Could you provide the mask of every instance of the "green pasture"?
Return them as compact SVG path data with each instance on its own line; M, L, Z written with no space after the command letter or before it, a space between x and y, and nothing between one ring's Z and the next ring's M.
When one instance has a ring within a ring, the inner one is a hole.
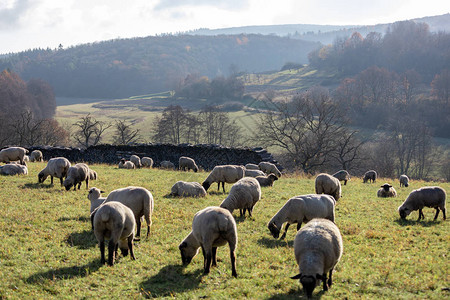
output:
M238 232L237 265L238 278L232 278L228 247L218 248L218 265L209 275L203 276L203 259L201 251L186 268L182 268L178 245L190 231L193 215L207 206L219 205L226 196L213 185L206 198L173 198L168 196L171 186L178 180L202 182L208 176L206 172L184 172L153 169L123 170L111 165L99 164L90 165L98 172L99 180L89 183L109 193L115 189L131 185L146 187L153 194L155 206L150 238L145 238L146 230L143 226L144 237L135 244L136 261L120 256L113 267L100 265L100 254L89 220L89 202L85 185L76 191L65 191L56 179L54 187L48 180L42 184L37 183L37 175L46 163L29 163L29 176L0 176L0 230L1 234L0 253L0 299L70 299L114 298L241 299L291 299L304 297L299 281L288 278L298 273L293 247L296 226L291 226L285 240L276 240L268 233L267 222L291 196L314 192L314 179L293 174L284 176L272 187L262 188L262 198L255 206L252 217L243 218L235 211ZM432 221L434 209L424 208L425 220L417 223L418 212L413 212L405 222L400 220L396 209L413 189L427 185L438 185L450 192L450 183L412 181L409 188L400 188L397 180L382 178L374 184L363 184L361 179L353 178L343 189L343 196L336 206L336 224L340 228L344 241L344 254L334 273L334 284L328 292L323 293L318 286L313 294L315 298L333 299L450 299L450 277L449 266L450 220L443 221L441 213L437 221ZM391 182L400 196L392 199L376 198L376 191L383 182ZM226 191L232 186L227 184Z

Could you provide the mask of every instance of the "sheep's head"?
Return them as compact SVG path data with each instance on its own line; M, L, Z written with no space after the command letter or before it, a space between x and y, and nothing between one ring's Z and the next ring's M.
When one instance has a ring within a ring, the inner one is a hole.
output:
M402 218L400 219L406 219L406 218L411 212L412 211L408 208L403 206L400 206L398 209L400 217Z
M91 201L93 201L99 199L101 197L101 193L104 193L104 191L102 191L99 189L95 187L92 187L91 189L90 187L87 198Z
M189 264L193 258L198 252L199 247L195 247L191 245L190 245L185 241L183 241L179 246L179 248L181 255L183 265L185 266Z
M194 172L198 172L198 167L196 166L194 166Z
M206 181L205 180L202 184L202 185L204 188L206 192L209 188L210 186L210 183Z
M275 174L274 174L272 173L268 175L268 178L273 182L279 179L278 178Z
M318 274L317 273L315 277L312 275L302 275L301 273L297 275L289 278L294 279L300 279L300 283L302 284L303 289L306 294L308 298L308 299L312 297L312 294L315 288L320 282L320 280L324 280L324 278L322 275Z
M385 183L385 184L381 186L386 192L389 192L389 190L392 186L392 185Z
M278 239L280 231L280 229L274 224L276 223L270 222L268 225L268 227L272 235L275 239Z
M118 242L118 247L120 248L121 252L124 257L128 255L129 249L128 244L128 240L127 238L125 239L120 239Z
M41 171L38 175L38 182L41 183L42 183L46 180L47 176L48 175L46 175Z
M63 184L67 192L68 191L74 186L74 185L72 181L73 180L68 180L66 177L66 180L64 180Z

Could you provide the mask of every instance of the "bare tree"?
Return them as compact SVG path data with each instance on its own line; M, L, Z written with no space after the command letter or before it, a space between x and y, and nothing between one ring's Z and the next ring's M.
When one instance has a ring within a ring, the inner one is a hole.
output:
M236 146L239 142L241 137L241 133L239 127L235 121L231 121L228 114L222 111L216 106L205 106L201 112L200 111L199 117L203 125L204 130L203 135L205 142L211 144L218 144L230 146Z
M140 135L139 134L140 130L138 129L132 129L132 124L127 123L125 120L116 120L115 123L115 136L113 137L114 141L114 144L118 144L125 145L136 142L140 139Z
M161 118L155 119L155 135L152 137L160 142L166 142L176 144L180 144L183 135L183 131L185 128L186 115L186 111L182 107L178 105L169 105L163 112Z
M106 130L112 126L110 123L106 123L101 121L99 121L94 118L89 114L88 114L72 125L77 128L73 135L73 136L77 143L86 148L92 145L97 145L101 140L103 134Z
M347 129L343 129L341 138L336 140L336 144L335 151L332 152L331 155L334 159L339 164L342 169L347 170L351 169L351 166L359 163L363 158L361 154L361 149L365 142L360 140L356 137L357 133L356 131L348 131Z

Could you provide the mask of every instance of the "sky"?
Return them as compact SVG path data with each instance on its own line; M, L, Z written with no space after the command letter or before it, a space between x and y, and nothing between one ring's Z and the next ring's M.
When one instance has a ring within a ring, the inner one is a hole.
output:
M35 48L57 48L60 43L65 47L119 38L143 37L152 35L183 32L200 28L207 28L211 29L255 25L302 24L341 25L371 25L450 13L450 1L446 0L278 0L112 0L0 0L0 54L22 51Z

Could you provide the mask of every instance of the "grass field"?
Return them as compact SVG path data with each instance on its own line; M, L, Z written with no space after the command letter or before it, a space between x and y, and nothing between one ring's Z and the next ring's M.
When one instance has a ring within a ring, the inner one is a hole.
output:
M237 264L238 278L232 278L228 247L218 248L218 266L208 275L202 276L203 258L200 252L186 268L182 267L178 245L189 232L195 212L207 206L219 205L226 196L213 185L208 196L201 199L167 197L171 186L178 180L202 182L208 176L205 172L191 173L150 169L126 170L107 165L91 165L99 173L99 180L91 182L91 186L97 186L108 193L114 189L131 185L143 186L151 191L156 201L150 239L144 237L135 247L136 262L120 256L113 267L100 265L100 253L89 222L89 202L84 184L79 191L65 191L56 180L54 186L50 186L49 179L43 184L37 184L37 173L44 167L45 163L29 163L29 176L0 177L1 193L0 229L2 240L0 246L0 299L124 298L140 298L153 297L187 299L211 298L216 299L294 299L304 295L298 281L288 278L298 273L293 250L295 226L291 226L285 241L273 240L266 225L269 220L288 199L296 195L314 192L314 179L290 175L282 177L273 187L262 188L262 198L256 205L251 218L240 218L235 210L238 231ZM318 286L313 296L328 299L450 299L450 275L449 269L450 221L443 221L441 213L437 221L432 221L434 209L424 208L425 221L417 222L418 212L413 212L406 221L399 221L397 209L412 189L435 183L450 192L450 184L413 181L409 188L400 188L397 180L381 179L375 184L362 184L362 180L354 177L343 189L343 196L336 206L336 222L344 238L344 254L334 273L334 286L324 294ZM392 182L400 197L392 199L380 199L375 196L379 185L386 181ZM231 185L225 185L228 192Z

